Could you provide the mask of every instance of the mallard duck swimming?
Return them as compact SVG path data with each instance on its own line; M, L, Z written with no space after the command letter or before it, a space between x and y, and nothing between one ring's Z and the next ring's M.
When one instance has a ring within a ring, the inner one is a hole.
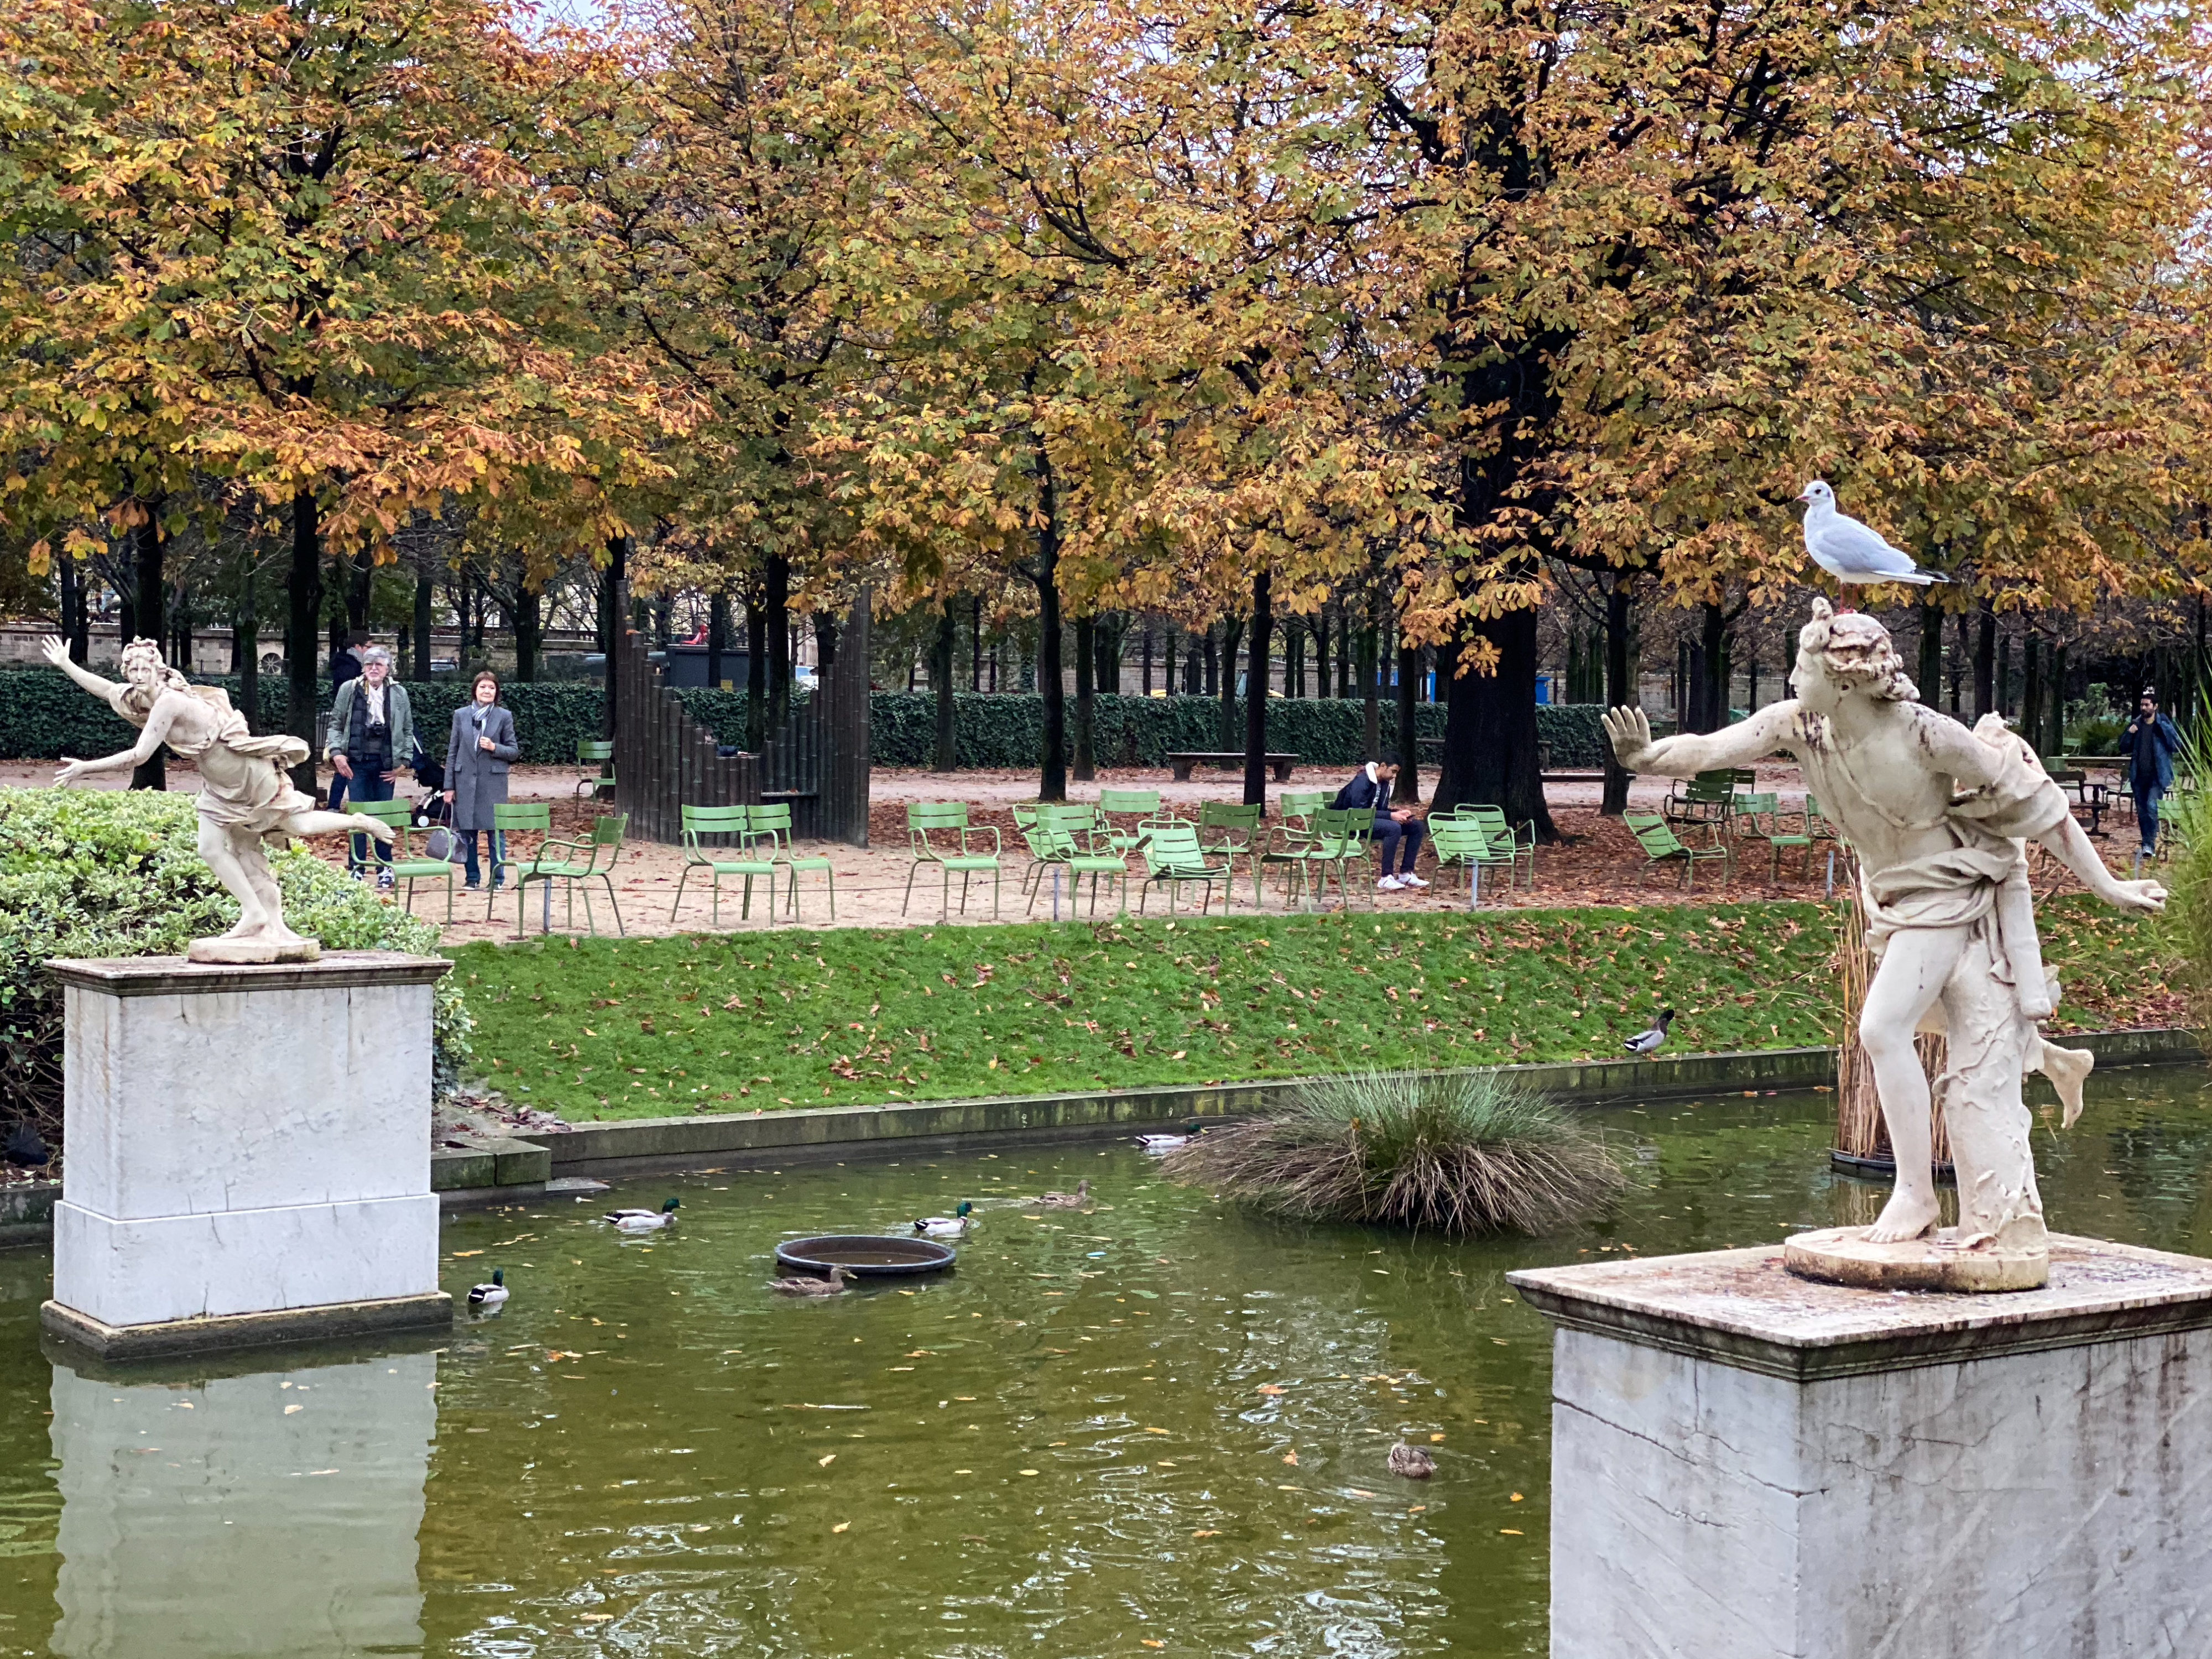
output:
M603 1218L624 1234L641 1234L671 1227L675 1224L679 1200L671 1196L659 1212L640 1209L623 1209L607 1212Z
M1089 1181L1085 1178L1079 1181L1076 1191L1073 1194L1057 1192L1046 1192L1037 1201L1040 1206L1046 1207L1079 1208L1090 1201Z
M912 1224L915 1234L932 1237L957 1237L963 1235L969 1227L973 1206L971 1202L963 1200L952 1217L930 1217L916 1218Z
M503 1281L503 1269L495 1269L490 1282L476 1285L470 1289L466 1298L471 1309L485 1313L496 1313L508 1299L509 1292Z
M1387 1467L1393 1474L1413 1480L1427 1480L1435 1473L1436 1464L1427 1451L1402 1442L1393 1445L1387 1456Z
M1161 1133L1140 1134L1136 1137L1141 1149L1148 1154L1163 1155L1183 1146L1191 1139L1202 1133L1201 1125L1194 1121L1187 1124L1182 1133Z
M805 1297L823 1297L842 1293L847 1287L846 1280L853 1277L844 1267L833 1265L826 1279L805 1276L777 1279L769 1282L769 1289L785 1294Z

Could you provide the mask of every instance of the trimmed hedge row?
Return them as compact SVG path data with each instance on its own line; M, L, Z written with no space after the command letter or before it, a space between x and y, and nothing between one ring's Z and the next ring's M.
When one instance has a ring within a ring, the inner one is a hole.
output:
M135 736L125 724L53 670L27 668L0 672L0 756L21 759L98 756L126 747ZM1170 751L1217 749L1221 732L1218 699L1104 695L1095 699L1094 745L1101 766L1163 766ZM602 692L597 683L538 682L506 686L503 698L514 714L525 763L554 764L573 761L578 739L596 739L602 732ZM1023 769L1041 759L1044 702L1036 693L955 694L958 764L964 769ZM1278 698L1269 703L1269 745L1314 765L1354 765L1363 759L1364 707L1358 701ZM872 695L872 758L879 766L927 766L934 757L934 697L928 692L878 691ZM1539 706L1538 729L1555 767L1593 767L1601 763L1601 710L1595 705ZM688 712L726 744L742 744L745 732L747 693L695 687L678 693ZM459 680L406 683L418 735L434 749L470 689ZM274 731L281 725L286 694L282 680L263 678L258 730ZM1446 712L1440 703L1417 706L1418 729L1424 738L1442 738ZM1384 748L1395 745L1395 708L1386 703L1382 712ZM234 677L195 677L237 696ZM1239 701L1233 729L1242 733L1244 711Z

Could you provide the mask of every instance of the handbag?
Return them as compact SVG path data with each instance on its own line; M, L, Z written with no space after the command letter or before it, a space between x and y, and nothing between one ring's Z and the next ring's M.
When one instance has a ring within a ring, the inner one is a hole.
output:
M440 824L429 830L423 840L423 853L428 858L453 864L465 863L466 850L461 837L450 828Z

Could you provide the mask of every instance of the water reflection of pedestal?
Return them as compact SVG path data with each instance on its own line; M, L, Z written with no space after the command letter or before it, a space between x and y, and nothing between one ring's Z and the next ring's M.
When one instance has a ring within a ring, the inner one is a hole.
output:
M52 1437L63 1505L58 1534L60 1617L50 1650L70 1659L228 1659L263 1655L305 1659L365 1653L419 1653L422 1644L417 1553L429 1449L435 1428L435 1356L422 1352L171 1384L106 1380L58 1364L53 1376Z
M2111 1655L2197 1651L2174 1632L2202 1627L2212 1574L2212 1529L2203 1526L2203 1474L2212 1457L2212 1261L2054 1235L2047 1286L2006 1295L1893 1294L1805 1281L1784 1273L1779 1247L1516 1273L1510 1281L1555 1323L1551 1653L1555 1659L1682 1653L1709 1659L1863 1659L1865 1655Z
M55 1219L55 1291L41 1316L57 1335L114 1358L445 1324L451 1305L437 1283L438 1202L429 1188L433 982L449 968L444 961L386 952L333 952L312 963L212 967L167 957L52 963L65 988L64 1079L67 1165Z

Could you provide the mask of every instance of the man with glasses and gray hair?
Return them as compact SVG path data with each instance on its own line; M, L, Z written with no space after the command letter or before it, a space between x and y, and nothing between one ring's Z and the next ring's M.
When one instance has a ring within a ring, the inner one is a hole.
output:
M410 765L416 747L410 708L405 688L390 678L390 657L383 647L370 645L362 650L362 672L338 687L330 718L328 750L331 765L354 801L388 801L394 798L393 783L398 768ZM369 837L357 833L349 839L349 872L362 874L369 853ZM380 888L388 890L394 885L388 854L380 843L374 849Z

